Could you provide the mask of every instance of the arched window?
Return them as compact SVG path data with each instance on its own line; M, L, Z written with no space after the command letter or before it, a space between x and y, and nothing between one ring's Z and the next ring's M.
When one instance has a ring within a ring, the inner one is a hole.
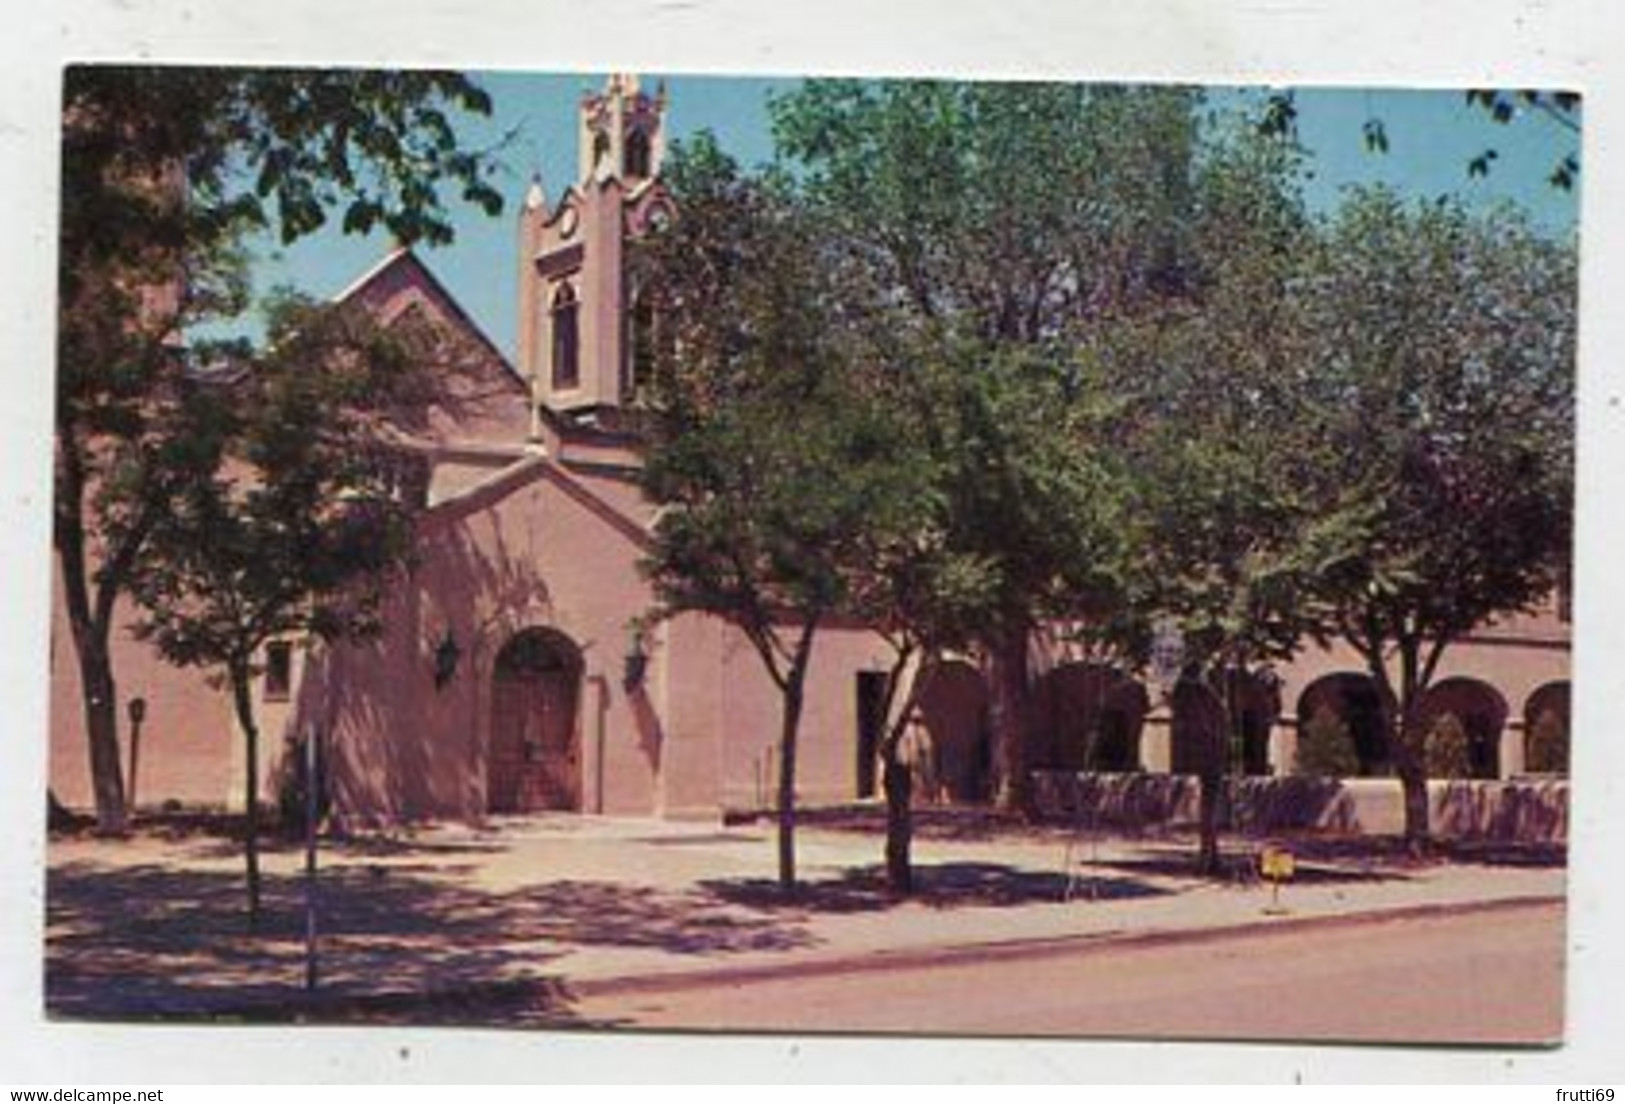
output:
M552 346L552 385L555 390L573 389L579 385L579 335L578 302L572 288L566 283L559 286L553 297L551 308Z
M607 132L601 130L596 132L593 140L592 155L592 167L595 172L598 167L609 155L611 146L610 138Z
M630 178L647 178L650 173L650 145L648 137L642 132L634 130L627 136L625 146L625 175Z

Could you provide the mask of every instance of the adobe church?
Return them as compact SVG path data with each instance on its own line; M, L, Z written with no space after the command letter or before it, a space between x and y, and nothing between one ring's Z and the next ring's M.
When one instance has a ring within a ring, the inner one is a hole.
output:
M717 618L689 614L640 630L654 600L638 569L654 513L638 489L639 448L617 415L638 389L651 322L626 274L626 246L673 210L659 175L666 145L665 94L618 75L580 102L578 179L553 201L533 183L519 213L518 343L511 360L483 335L416 254L397 250L341 294L389 323L411 318L453 333L475 363L461 365L455 407L439 410L406 447L417 461L413 493L425 499L416 564L389 600L384 635L364 645L322 650L293 639L268 646L257 688L268 799L285 749L311 732L325 739L335 811L352 823L371 824L542 811L707 817L772 805L780 696L743 637ZM1568 725L1569 623L1555 600L1548 610L1505 618L1448 650L1426 709L1454 713L1466 730L1473 774L1502 779L1524 772L1537 723ZM134 797L139 806L241 806L242 748L226 694L120 633L114 665L122 699L145 702ZM1188 770L1189 752L1174 743L1166 709L1139 680L1080 660L1040 634L1030 652L1035 689L1028 761L1034 768L1081 769L1087 732L1096 734L1093 767L1112 772ZM880 692L890 652L876 636L856 626L822 630L808 676L798 772L803 802L844 802L876 796ZM1289 774L1299 731L1314 715L1334 716L1349 728L1364 774L1387 774L1380 734L1385 704L1352 648L1307 649L1273 679L1236 686L1248 774ZM988 796L988 681L975 660L954 660L935 678L922 708L921 799L972 803ZM53 629L50 785L67 806L93 805L80 690L59 591ZM129 764L130 724L120 732Z

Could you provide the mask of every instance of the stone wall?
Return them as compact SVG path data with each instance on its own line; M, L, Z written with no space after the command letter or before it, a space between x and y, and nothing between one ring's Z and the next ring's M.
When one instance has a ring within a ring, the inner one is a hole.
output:
M1227 780L1236 828L1253 832L1309 830L1372 835L1397 835L1403 831L1403 798L1397 778L1330 779L1290 776ZM1172 827L1194 827L1197 817L1198 780L1193 776L1153 773L1089 774L1041 771L1034 774L1034 800L1043 819L1135 831ZM1568 781L1531 777L1506 781L1430 781L1431 827L1439 837L1543 843L1565 842L1568 829Z

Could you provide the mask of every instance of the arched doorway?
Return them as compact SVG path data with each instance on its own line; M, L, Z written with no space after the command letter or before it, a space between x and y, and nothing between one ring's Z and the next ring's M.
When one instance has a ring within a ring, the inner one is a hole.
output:
M919 676L926 680L915 711L924 745L914 748L914 762L919 795L926 801L975 802L987 800L992 749L988 729L988 691L981 673L967 662L952 660L939 663Z
M519 813L546 810L579 810L581 793L580 744L577 716L582 667L579 649L565 635L549 628L531 628L514 635L498 653L493 669L490 740L487 764L487 810L492 813Z
M1524 708L1525 732L1525 768L1529 773L1565 774L1569 772L1570 725L1570 684L1565 681L1544 684L1531 694Z
M1258 776L1270 774L1269 749L1270 735L1280 711L1279 689L1269 676L1250 671L1228 670L1217 680L1227 719L1225 738L1228 766L1244 775Z
M1424 752L1433 776L1493 779L1499 776L1500 738L1508 711L1501 694L1488 684L1472 678L1454 677L1440 681L1427 691L1420 704L1418 716L1422 731L1428 734ZM1452 739L1460 743L1459 750L1448 745Z
M1102 664L1066 663L1053 669L1037 681L1034 694L1036 722L1032 747L1032 764L1053 769L1122 772L1140 770L1140 738L1149 703L1144 687L1132 679Z
M1299 697L1297 706L1298 770L1310 759L1308 744L1315 741L1337 740L1347 742L1348 758L1362 776L1386 775L1392 772L1387 743L1387 728L1392 709L1376 682L1368 675L1350 672L1342 672L1324 676L1310 684ZM1341 756L1328 754L1329 761L1336 762Z

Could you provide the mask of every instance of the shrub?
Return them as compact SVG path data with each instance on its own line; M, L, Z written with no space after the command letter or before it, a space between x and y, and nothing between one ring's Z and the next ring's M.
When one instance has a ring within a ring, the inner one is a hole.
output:
M1535 719L1529 731L1526 761L1526 769L1533 773L1567 774L1569 770L1569 727L1566 718L1556 710L1548 708L1542 711Z
M1473 776L1468 730L1456 714L1446 711L1435 717L1425 736L1425 761L1428 776L1432 778L1453 779L1465 779Z
M1301 726L1295 760L1295 769L1297 774L1330 777L1356 776L1362 771L1350 726L1327 705L1318 707L1308 721Z

